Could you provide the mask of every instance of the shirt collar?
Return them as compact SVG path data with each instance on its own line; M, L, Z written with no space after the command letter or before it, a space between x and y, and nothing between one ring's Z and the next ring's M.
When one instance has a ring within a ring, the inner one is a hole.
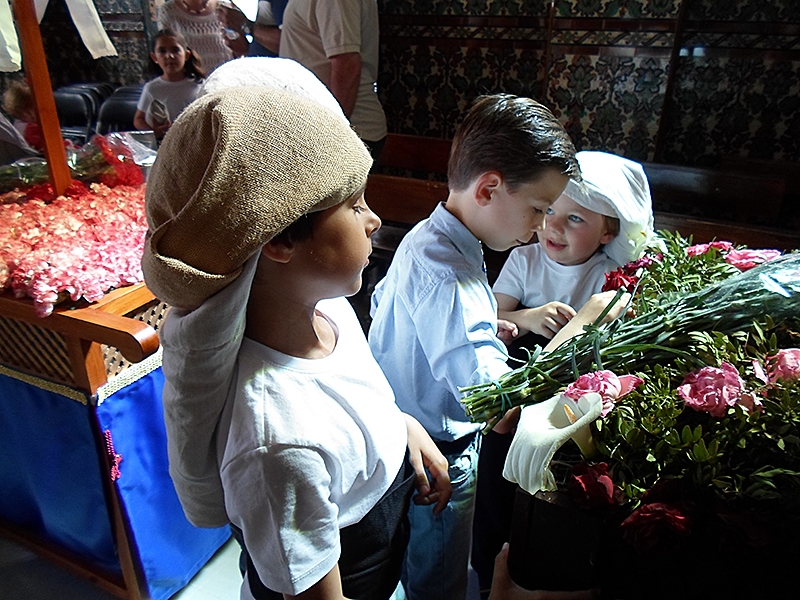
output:
M484 271L484 260L482 244L457 217L447 210L444 203L440 203L434 210L430 217L435 226L445 233L455 246L460 253L465 257L470 265L474 266L477 270Z

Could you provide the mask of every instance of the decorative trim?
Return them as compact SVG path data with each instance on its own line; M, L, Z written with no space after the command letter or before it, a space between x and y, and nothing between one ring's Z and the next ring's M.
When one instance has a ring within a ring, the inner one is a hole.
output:
M0 374L1 374L46 391L60 395L78 402L84 405L88 405L90 397L85 393L70 387L45 380L35 376L22 373L4 366L0 364Z
M102 386L96 391L97 403L98 406L115 393L147 375L161 366L162 364L163 349L160 347L155 353L138 363L133 364L115 376L111 378Z

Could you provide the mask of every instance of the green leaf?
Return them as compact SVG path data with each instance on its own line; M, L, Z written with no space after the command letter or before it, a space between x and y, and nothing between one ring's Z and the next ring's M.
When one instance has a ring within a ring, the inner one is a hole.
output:
M684 445L688 445L692 443L693 439L692 430L687 424L683 429L681 433L681 438Z
M708 451L706 446L704 440L700 439L697 443L695 443L692 449L692 453L694 458L699 462L706 462L708 459Z

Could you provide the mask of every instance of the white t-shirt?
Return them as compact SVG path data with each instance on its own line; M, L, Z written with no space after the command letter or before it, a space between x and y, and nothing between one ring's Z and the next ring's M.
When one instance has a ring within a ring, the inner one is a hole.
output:
M269 588L282 593L298 594L314 584L333 568L340 556L339 529L358 522L386 492L403 463L407 441L405 421L394 401L393 393L370 351L354 312L345 298L320 302L318 308L338 330L337 346L328 357L313 360L291 357L245 338L239 351L228 435L220 470L225 493L226 510L232 522L243 530L246 545L262 582ZM248 597L247 581L243 585L243 597Z
M518 299L523 306L530 308L541 306L549 302L556 301L565 303L577 310L594 294L600 292L605 282L605 273L618 269L618 265L602 252L597 252L584 264L567 266L559 264L548 257L539 243L533 243L513 249L493 286L493 292L507 295Z
M386 119L375 89L378 71L379 39L379 20L376 0L293 0L286 5L281 29L280 56L293 59L312 71L326 86L330 87L331 75L330 57L347 53L357 52L361 55L362 66L358 94L350 121L361 139L373 142L381 140L387 133Z
M170 121L174 122L178 115L192 102L196 99L200 86L195 79L188 78L175 82L167 81L159 77L145 83L140 98L137 104L137 109L145 113L145 119L152 128L156 123L152 114L153 100L159 100L166 108L167 115Z

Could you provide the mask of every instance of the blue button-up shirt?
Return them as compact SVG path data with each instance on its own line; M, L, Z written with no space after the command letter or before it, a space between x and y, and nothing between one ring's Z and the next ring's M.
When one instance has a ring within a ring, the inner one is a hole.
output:
M371 315L373 319L369 334L370 348L394 390L400 408L417 419L434 439L451 441L475 432L481 426L470 422L460 401L459 387L488 382L509 371L505 346L497 337L497 306L486 276L481 242L443 205L439 205L429 218L418 224L400 243L386 277L376 286L372 299Z

